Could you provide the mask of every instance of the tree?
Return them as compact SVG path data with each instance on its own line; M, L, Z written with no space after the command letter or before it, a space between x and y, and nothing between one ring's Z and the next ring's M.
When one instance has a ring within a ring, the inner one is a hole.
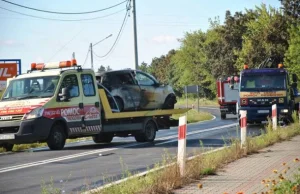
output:
M283 10L284 10L284 14L290 22L294 23L294 21L298 21L300 17L300 0L278 0L281 2Z
M99 73L107 71L106 70L104 66L102 64L98 69L97 73L98 72Z
M149 67L148 64L143 61L141 64L140 66L139 64L139 70L143 71L144 72L148 72L149 71Z
M243 45L242 50L238 53L239 57L236 66L242 68L243 63L248 63L250 67L256 67L264 60L269 57L274 56L279 58L283 58L286 51L288 47L288 35L287 28L288 30L288 25L282 13L274 8L270 7L267 9L265 5L261 5L261 7L257 7L250 15L254 15L255 19L250 21L246 23L247 31L243 35ZM249 11L246 13L249 14Z
M299 67L300 57L299 53L300 49L300 37L299 33L300 29L300 25L296 25L298 26L291 26L291 28L289 30L290 37L289 42L289 47L285 55L286 56L285 60L285 64L289 70L293 73L295 73L298 75L300 75L300 65Z

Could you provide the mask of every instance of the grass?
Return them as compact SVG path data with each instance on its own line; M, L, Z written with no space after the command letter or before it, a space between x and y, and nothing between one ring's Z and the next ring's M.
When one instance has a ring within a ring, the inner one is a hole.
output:
M218 104L217 100L209 100L204 98L200 98L199 101L199 105L202 106L218 106ZM198 99L196 98L188 98L188 105L190 108L193 104L196 108L198 104ZM178 98L177 100L176 107L186 106L186 98Z
M188 123L192 123L201 121L210 120L214 117L209 113L205 112L197 112L197 111L193 109L187 112L187 122ZM173 115L172 118L175 119L179 119L180 116L186 115L186 114L180 114L176 115Z
M272 125L268 124L266 127L266 131L260 136L251 138L247 138L246 147L241 147L239 140L233 139L230 146L218 151L196 157L192 160L186 162L186 172L185 176L181 177L177 166L175 158L169 157L159 164L156 165L154 169L168 164L169 166L160 170L148 174L142 177L132 178L125 182L109 187L97 192L103 194L115 194L120 193L124 194L139 193L155 193L159 194L166 193L171 193L175 189L183 187L183 186L200 179L206 175L215 174L217 170L223 167L227 164L240 158L244 157L249 154L257 153L261 149L281 141L288 140L293 137L300 134L299 124L296 123L289 126L275 130L272 129ZM298 182L288 182L281 184L286 184L290 187L294 187ZM198 188L202 189L202 184L198 184ZM300 179L295 180L299 181Z

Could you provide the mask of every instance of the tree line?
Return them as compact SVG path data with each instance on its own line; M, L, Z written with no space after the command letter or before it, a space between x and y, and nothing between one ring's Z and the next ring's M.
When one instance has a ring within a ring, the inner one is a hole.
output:
M257 6L253 9L247 9L233 14L226 10L224 23L221 24L218 17L209 21L210 25L206 32L199 30L192 32L187 32L180 41L181 45L179 49L172 49L165 55L153 58L151 64L142 63L138 68L152 74L162 83L172 85L178 95L181 96L184 91L184 86L189 85L198 85L203 88L202 93L209 98L215 98L216 92L216 79L221 76L236 75L239 73L245 63L251 68L258 67L266 58L275 56L281 59L287 69L291 72L300 75L300 24L299 20L300 14L300 0L281 0L281 8L276 8L262 4Z

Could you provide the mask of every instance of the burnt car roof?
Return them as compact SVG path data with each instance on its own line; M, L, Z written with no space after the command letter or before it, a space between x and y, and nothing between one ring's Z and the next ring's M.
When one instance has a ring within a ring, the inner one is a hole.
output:
M97 76L101 76L105 74L111 74L112 72L112 74L116 73L114 74L125 73L132 72L136 71L143 72L139 70L126 69L124 70L115 70L100 72L95 72L96 77Z

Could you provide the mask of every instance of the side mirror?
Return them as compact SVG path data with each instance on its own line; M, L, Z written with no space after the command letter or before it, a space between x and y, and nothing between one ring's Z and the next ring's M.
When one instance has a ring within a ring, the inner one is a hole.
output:
M292 74L292 80L293 82L297 82L298 80L298 78L296 74Z
M293 88L297 88L297 82L296 84L295 82L291 84L292 89Z
M59 97L62 97L58 99L60 99L60 101L65 101L63 102L69 101L70 97L71 99L70 94L70 88L68 87L64 87L66 88L62 88L62 93L59 94Z

